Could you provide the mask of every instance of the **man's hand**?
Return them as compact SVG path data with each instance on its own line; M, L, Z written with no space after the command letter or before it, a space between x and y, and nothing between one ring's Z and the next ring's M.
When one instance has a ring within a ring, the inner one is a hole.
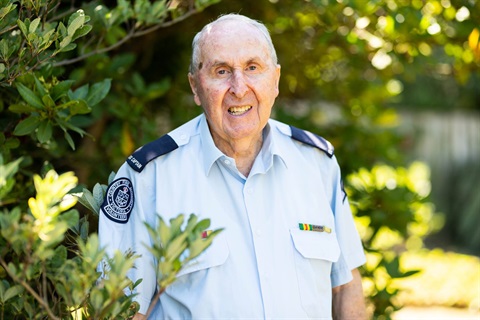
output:
M146 315L140 313L136 313L132 319L133 320L145 320L147 319Z
M345 284L332 289L333 302L333 319L338 320L366 320L366 310L362 287L361 276L357 268L352 271L353 280Z

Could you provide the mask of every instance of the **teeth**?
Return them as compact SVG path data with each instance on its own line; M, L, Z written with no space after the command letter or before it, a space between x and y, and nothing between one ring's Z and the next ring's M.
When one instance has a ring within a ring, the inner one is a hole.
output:
M228 109L228 112L233 115L240 115L248 111L253 107L251 106L242 106L240 107L232 107Z

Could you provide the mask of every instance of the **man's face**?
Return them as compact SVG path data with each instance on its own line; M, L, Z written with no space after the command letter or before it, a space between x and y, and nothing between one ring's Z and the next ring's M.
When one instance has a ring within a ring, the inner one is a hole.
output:
M269 118L275 99L278 95L278 83L280 75L280 66L273 63L267 42L261 32L254 27L246 24L233 21L224 21L214 25L210 32L204 36L200 43L200 61L201 67L197 66L197 70L194 75L188 74L195 101L199 105L203 108L213 137L216 142L220 139L224 142L235 142L245 139L261 139L261 133Z

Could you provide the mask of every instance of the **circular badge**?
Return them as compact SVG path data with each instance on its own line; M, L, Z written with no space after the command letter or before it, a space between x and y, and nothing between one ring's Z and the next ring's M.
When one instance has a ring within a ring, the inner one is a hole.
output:
M132 184L130 180L126 178L121 178L112 182L108 188L106 194L104 201L101 208L107 218L115 222L122 223L127 223L133 208L134 204L134 195L133 188Z

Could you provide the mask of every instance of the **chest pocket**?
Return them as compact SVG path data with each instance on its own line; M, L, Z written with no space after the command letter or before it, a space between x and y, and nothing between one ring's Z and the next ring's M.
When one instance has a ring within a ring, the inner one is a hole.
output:
M327 318L331 317L331 297L332 293L331 282L331 275L333 263L337 262L340 256L340 248L334 232L329 233L291 229L290 232L293 244L295 249L294 254L299 290L302 306L309 317L316 318Z
M180 271L177 276L178 277L198 271L203 269L207 269L221 265L225 263L229 255L229 250L227 242L225 238L221 232L215 238L209 247L201 254L196 258L188 262Z

